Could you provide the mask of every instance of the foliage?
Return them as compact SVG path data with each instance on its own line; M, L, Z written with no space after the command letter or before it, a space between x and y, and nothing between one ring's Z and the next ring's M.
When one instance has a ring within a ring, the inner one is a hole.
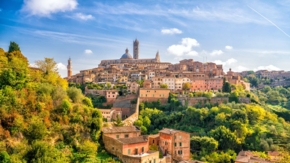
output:
M165 84L160 84L160 88L163 88L168 89L168 85L164 83Z
M80 89L73 87L68 87L66 80L61 78L57 72L55 60L47 58L42 61L38 61L38 68L32 68L28 67L28 60L18 51L5 52L0 48L0 123L0 162L30 162L72 162L81 156L85 156L83 160L89 162L96 162L96 151L99 145L98 143L103 123L101 114L99 110L93 108L91 99L84 97Z
M231 86L229 82L227 80L226 82L224 78L222 89L222 92L229 93L231 92Z
M183 90L187 91L188 90L189 90L191 86L189 82L187 82L183 84L182 89Z
M114 120L114 125L118 127L125 125L124 124L122 121L122 120L119 114L117 114L117 117L115 121Z
M3 163L10 163L11 161L10 162L10 157L8 153L6 151L2 151L1 153L0 151L0 162Z
M10 43L8 52L10 53L16 51L20 51L21 52L19 45L15 42L13 42L11 41Z

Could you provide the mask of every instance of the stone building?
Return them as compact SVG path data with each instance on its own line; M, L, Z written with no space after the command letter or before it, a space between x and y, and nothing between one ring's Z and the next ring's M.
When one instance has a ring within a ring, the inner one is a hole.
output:
M170 89L161 88L157 89L149 88L140 88L139 91L139 98L140 102L146 101L150 102L155 101L158 99L159 99L161 103L166 103L169 96L170 90Z
M121 119L122 117L122 111L121 111L114 109L99 109L99 110L102 114L103 118L104 118L109 122L110 122L117 119L118 115Z
M128 126L126 127L120 127L104 128L102 129L103 135L103 140L105 145L105 149L112 154L117 156L122 162L127 163L143 163L148 162L155 163L159 162L159 152L157 151L150 151L149 148L148 137L146 136L142 136L140 130L133 126Z
M140 85L136 82L131 82L128 86L128 91L132 93L138 93L138 91L140 87Z
M177 161L186 160L190 160L190 134L186 132L181 131L172 129L165 128L159 131L159 146L164 156L165 155L170 154L173 160Z
M170 129L165 128L165 129L159 131L159 134L146 136L141 134L139 129L133 126L129 126L125 127L119 127L103 128L102 130L103 134L102 138L105 145L105 149L112 154L118 157L122 162L127 163L173 163L181 161L190 160L190 134L182 131ZM163 158L159 158L159 151L153 151L149 150L149 145L157 145L162 152Z
M239 74L234 72L230 69L229 70L225 76L224 74L224 77L226 80L227 81L231 84L241 84L245 89L246 90L250 91L250 83L248 83L242 80Z

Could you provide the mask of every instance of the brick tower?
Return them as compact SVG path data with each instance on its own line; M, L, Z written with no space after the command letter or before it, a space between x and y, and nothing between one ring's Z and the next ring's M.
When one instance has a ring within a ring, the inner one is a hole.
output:
M133 58L135 59L139 59L139 41L136 39L137 40L133 41Z
M72 75L72 67L71 58L69 58L67 67L68 73L68 77L69 79Z

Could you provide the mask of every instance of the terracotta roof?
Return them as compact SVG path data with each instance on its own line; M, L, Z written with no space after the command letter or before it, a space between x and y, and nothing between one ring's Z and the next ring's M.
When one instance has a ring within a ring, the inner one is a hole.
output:
M154 134L156 135L149 135L149 137L154 138L160 137L159 136L159 134Z
M189 160L187 161L181 161L177 163L204 163L204 162L196 160Z
M273 156L277 156L281 155L280 152L276 151L268 151L268 155Z
M124 144L134 144L146 142L148 141L148 136L138 136L140 137L125 138L121 138L117 140Z
M132 132L140 132L140 130L139 130L134 126L125 126L123 127L107 127L102 129L102 132L105 133L117 133Z
M182 131L173 129L165 128L159 131L159 132L167 134L172 134L180 132L184 132Z

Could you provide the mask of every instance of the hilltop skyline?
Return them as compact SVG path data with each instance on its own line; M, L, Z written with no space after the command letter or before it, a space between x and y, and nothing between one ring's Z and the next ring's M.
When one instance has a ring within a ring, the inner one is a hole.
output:
M58 62L60 74L64 77L66 76L66 67L68 58L72 57L73 75L81 70L97 67L101 60L108 59L119 59L127 47L133 55L133 40L137 38L140 42L140 58L153 58L158 50L161 60L165 62L177 63L182 59L192 59L203 62L214 62L218 64L223 64L224 72L231 68L235 71L267 69L272 70L290 70L287 63L290 53L290 39L289 12L290 2L286 0L278 0L274 2L252 1L247 0L236 2L225 0L217 2L189 1L176 2L171 0L163 1L142 1L138 2L132 1L94 1L66 0L62 1L52 0L44 0L40 2L36 0L12 1L0 2L0 36L0 47L7 51L10 40L18 43L23 54L28 57L31 65L37 60L41 60L45 57L52 57Z

